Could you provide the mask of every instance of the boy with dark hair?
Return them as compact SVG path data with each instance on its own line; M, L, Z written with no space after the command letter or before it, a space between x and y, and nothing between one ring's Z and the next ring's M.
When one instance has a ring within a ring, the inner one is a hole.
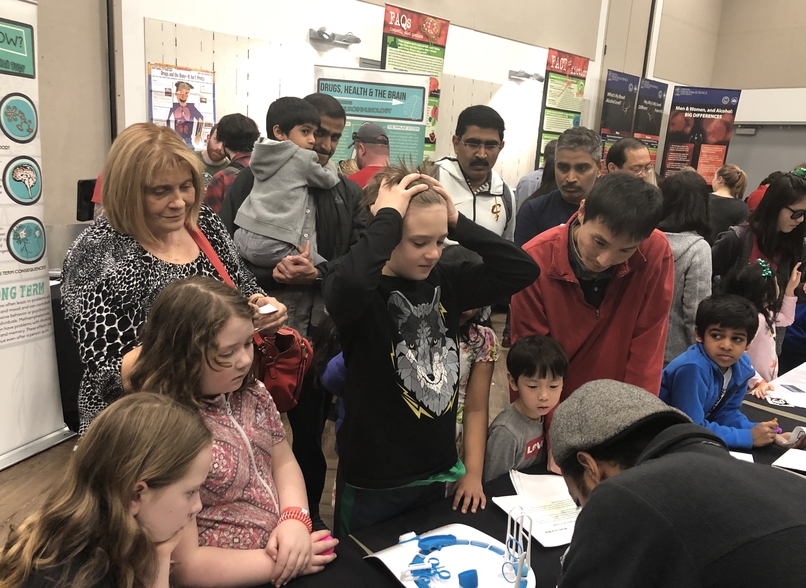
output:
M488 481L504 474L513 469L522 470L532 465L545 455L541 450L544 443L544 417L558 404L568 368L568 359L559 344L550 337L529 336L518 340L509 351L506 359L510 391L515 391L518 396L514 403L507 406L493 421L488 431L483 480Z
M340 459L338 468L335 525L340 536L445 497L447 481L463 483L465 467L457 457L455 441L459 366L457 335L462 311L483 306L510 295L536 279L540 269L520 248L472 222L457 211L448 192L433 178L394 165L377 172L363 193L372 219L357 242L324 281L325 303L337 327L347 370L345 389L345 418L338 435ZM449 235L463 246L481 255L483 262L439 263L443 242ZM471 510L484 499L480 484L470 492L464 491L464 508L472 502Z
M255 179L251 192L236 214L235 221L240 228L234 233L234 241L241 257L260 267L273 268L286 256L303 253L315 266L327 261L317 253L314 208L307 186L328 189L334 187L339 181L335 167L320 165L318 155L312 150L315 142L314 135L320 124L320 117L315 107L300 98L282 97L272 102L267 113L267 129L271 138L256 142L250 166ZM309 288L289 286L277 296L288 307L289 321L293 326L305 321L310 317L314 297Z
M214 212L218 213L229 188L233 183L242 169L249 166L254 144L261 134L254 120L239 113L232 113L221 118L216 128L217 132L217 137L223 146L224 152L230 161L226 168L216 173L210 181L205 192L205 202Z
M557 340L569 358L569 374L563 385L562 401L586 381L605 378L631 383L657 394L659 389L674 281L672 254L665 235L655 229L663 214L661 193L657 188L630 174L617 172L598 180L576 214L566 224L544 231L523 247L544 270L538 280L512 298L512 340L531 335L548 335Z
M745 351L752 341L758 328L758 312L748 300L736 295L719 295L704 299L698 307L695 322L696 343L669 364L663 371L660 398L670 405L686 413L695 423L700 424L721 437L730 448L747 450L777 442L784 445L785 439L776 434L777 425L775 421L752 423L740 410L744 398L747 393L749 379L756 374Z

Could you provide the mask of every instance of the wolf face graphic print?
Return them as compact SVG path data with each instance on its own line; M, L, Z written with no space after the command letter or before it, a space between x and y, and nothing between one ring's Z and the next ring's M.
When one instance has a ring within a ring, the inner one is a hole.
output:
M410 301L398 291L393 291L388 300L389 311L396 320L398 330L402 338L395 346L394 355L397 372L403 384L405 400L418 417L423 413L421 407L427 409L431 416L440 416L450 409L454 401L459 373L459 360L456 342L447 336L447 328L444 321L444 310L440 302L441 287L437 286L430 303L412 305Z

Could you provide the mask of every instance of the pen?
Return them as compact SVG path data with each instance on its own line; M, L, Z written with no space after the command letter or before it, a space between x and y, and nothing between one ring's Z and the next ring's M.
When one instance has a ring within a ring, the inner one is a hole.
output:
M782 433L782 429L780 427L776 427L775 431L777 435ZM776 416L773 420L773 422L777 424L777 418Z

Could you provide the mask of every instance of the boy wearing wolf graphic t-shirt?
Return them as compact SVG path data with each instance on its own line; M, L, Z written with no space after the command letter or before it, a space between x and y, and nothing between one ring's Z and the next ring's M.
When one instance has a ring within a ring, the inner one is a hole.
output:
M338 329L347 370L345 389L345 418L338 435L340 458L337 480L335 531L341 536L444 497L447 483L461 480L456 491L473 510L484 502L480 469L468 477L455 449L456 398L459 369L457 334L460 312L504 299L535 281L540 269L520 248L459 214L446 190L429 175L408 172L404 167L387 167L376 175L365 190L365 201L371 221L365 232L324 283L325 304ZM481 255L483 262L438 263L446 237Z

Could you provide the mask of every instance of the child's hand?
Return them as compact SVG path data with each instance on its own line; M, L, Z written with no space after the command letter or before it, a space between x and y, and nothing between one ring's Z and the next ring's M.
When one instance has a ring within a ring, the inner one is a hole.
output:
M774 442L776 437L776 431L779 425L774 421L767 421L758 424L751 429L753 447L761 447L766 446Z
M286 520L278 525L271 534L265 550L276 563L272 576L272 580L277 587L281 586L301 573L307 568L312 556L312 550L311 535L304 524L296 520Z
M768 395L770 391L774 390L774 386L767 382L763 381L760 383L750 391L750 394L760 399L764 399Z
M419 184L409 188L410 183L421 178L420 173L413 173L405 176L399 184L392 184L385 182L380 186L378 196L374 204L370 206L371 214L376 215L378 211L384 208L392 208L398 211L401 216L405 216L411 197L428 189L428 184Z
M800 284L802 275L800 270L801 262L798 262L794 267L791 273L789 280L785 289L785 296L795 296L795 291L799 284Z
M430 184L432 189L442 196L446 203L448 215L448 225L450 228L454 228L458 221L458 211L456 208L451 196L440 182L432 177L424 174L419 177Z
M786 433L777 434L774 441L775 445L788 448L801 449L806 449L806 435L802 435L801 438L791 445L787 445L787 444L791 437L792 432L784 432Z
M469 506L472 513L476 513L479 506L482 510L486 508L486 497L483 491L481 477L477 475L465 474L456 484L454 500L452 507L454 511L458 509L461 501L461 513L466 514Z
M310 536L312 544L312 556L307 566L301 573L301 575L307 575L316 573L323 570L326 564L330 563L337 557L335 553L330 553L324 556L322 552L334 549L339 543L338 539L332 538L326 541L323 540L330 535L330 531L325 530L313 532Z

